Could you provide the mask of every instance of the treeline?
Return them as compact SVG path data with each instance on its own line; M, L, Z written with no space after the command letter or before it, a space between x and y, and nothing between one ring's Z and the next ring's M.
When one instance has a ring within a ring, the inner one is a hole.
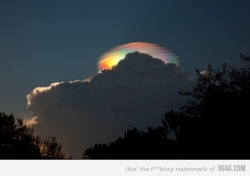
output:
M154 128L150 128L146 131L141 131L135 128L131 130L126 131L124 135L115 141L108 144L97 144L91 147L84 152L83 158L98 159L250 159L250 128L249 124L250 112L249 108L250 94L250 68L241 68L229 67L225 64L221 69L216 70L209 66L207 70L203 71L196 70L197 74L197 82L191 92L179 92L184 96L189 96L187 104L181 107L176 111L171 110L166 113L161 125ZM241 55L242 59L248 61L249 56Z
M17 119L11 114L0 113L0 159L63 159L67 156L63 153L61 149L61 145L57 142L55 137L50 137L46 139L42 140L39 136L34 136L34 129L23 124L23 119Z

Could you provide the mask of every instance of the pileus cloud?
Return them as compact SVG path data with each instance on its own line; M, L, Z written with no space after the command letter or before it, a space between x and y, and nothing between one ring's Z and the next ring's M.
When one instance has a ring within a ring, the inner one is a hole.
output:
M134 52L126 55L125 59L120 61L112 70L103 70L87 81L74 81L66 83L53 83L47 87L36 87L27 97L27 108L35 116L38 123L35 128L39 135L46 136L54 135L62 144L64 149L75 157L80 158L86 148L97 143L105 143L114 140L118 137L122 136L124 131L131 128L136 127L140 129L144 129L149 126L154 126L159 125L166 111L172 108L175 108L185 101L183 97L177 93L181 90L188 90L191 85L190 79L187 74L181 72L175 64L166 64L162 61L145 54Z

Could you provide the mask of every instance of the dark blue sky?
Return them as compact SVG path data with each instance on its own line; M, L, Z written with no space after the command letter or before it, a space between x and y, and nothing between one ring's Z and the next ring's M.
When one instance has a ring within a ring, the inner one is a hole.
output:
M231 64L240 65L239 52L250 54L250 0L211 0L207 1L195 0L190 1L172 0L94 0L12 0L0 0L0 99L0 111L11 112L20 117L26 112L26 95L38 86L46 86L53 82L84 79L95 74L98 57L115 46L138 41L155 43L170 49L180 57L180 70L192 74L196 68L204 69L209 64L218 67L225 62Z

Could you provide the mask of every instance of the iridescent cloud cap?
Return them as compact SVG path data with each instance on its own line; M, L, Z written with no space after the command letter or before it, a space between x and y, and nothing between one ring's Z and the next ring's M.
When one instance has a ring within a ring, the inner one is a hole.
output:
M150 55L154 58L158 58L166 63L173 63L177 65L178 67L179 63L177 56L170 51L166 49L155 44L142 42L132 42L134 43L130 43L123 45L121 45L107 52L99 58L98 66L98 70L107 69L111 69L119 63L119 61L125 58L126 54L136 52L136 51Z

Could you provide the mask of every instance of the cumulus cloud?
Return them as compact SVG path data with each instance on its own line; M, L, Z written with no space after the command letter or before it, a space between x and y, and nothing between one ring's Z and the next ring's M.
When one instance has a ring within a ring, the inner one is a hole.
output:
M191 83L188 75L181 72L175 64L166 64L159 59L155 59L148 55L136 52L126 55L125 59L120 61L112 70L103 70L90 79L79 81L73 81L66 83L53 83L47 87L39 87L34 89L27 97L27 108L35 116L39 118L35 119L38 123L35 128L40 135L47 136L55 135L59 141L63 143L63 148L77 158L81 157L84 150L94 144L99 143L109 142L124 134L123 132L133 127L144 129L149 126L154 126L159 125L166 111L172 108L175 108L185 101L183 97L177 93L181 90L186 90L190 88Z

